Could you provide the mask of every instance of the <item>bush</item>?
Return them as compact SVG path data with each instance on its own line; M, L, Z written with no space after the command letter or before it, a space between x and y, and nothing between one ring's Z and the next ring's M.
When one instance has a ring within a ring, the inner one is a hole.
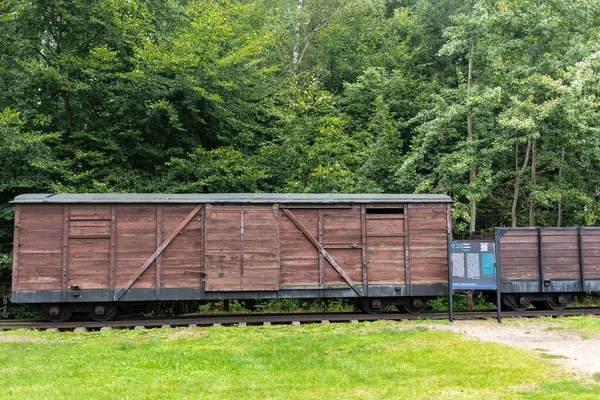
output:
M489 301L488 295L481 292L473 293L473 310L488 310L496 308L496 304ZM433 311L442 312L448 311L449 307L449 296L441 296L433 300L429 300L428 305ZM467 295L462 293L455 293L453 296L453 311L466 311Z

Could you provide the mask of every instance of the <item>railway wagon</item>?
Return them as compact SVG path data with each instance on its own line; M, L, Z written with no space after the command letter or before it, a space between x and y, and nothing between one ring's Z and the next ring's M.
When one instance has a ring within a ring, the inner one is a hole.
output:
M260 299L277 298L352 298L366 311L377 312L392 304L411 312L420 311L428 299L448 292L447 238L451 229L451 198L443 195L331 194L29 194L16 197L12 302L38 304L50 320L67 320L73 312L86 312L97 321L113 318L120 303L172 300Z
M523 310L532 305L539 309L562 309L571 302L576 294L586 292L600 292L600 227L574 227L566 228L532 227L530 228L497 228L495 236L497 259L501 272L500 287L504 307L518 311Z

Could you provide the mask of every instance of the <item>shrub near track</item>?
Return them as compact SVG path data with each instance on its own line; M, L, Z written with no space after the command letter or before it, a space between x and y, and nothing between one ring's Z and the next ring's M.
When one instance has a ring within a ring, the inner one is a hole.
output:
M134 331L130 330L85 333L13 331L0 333L0 398L112 398L116 399L243 398L337 399L342 398L504 398L508 399L563 398L595 399L600 391L600 386L574 379L552 364L529 352L497 344L474 341L454 333L427 330L424 324L375 323L257 327L218 327L212 328Z

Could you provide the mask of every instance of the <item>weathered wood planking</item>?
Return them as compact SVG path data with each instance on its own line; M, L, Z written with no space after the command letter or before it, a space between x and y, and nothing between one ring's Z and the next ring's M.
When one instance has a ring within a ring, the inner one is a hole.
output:
M185 218L168 236L164 241L159 242L159 231L158 227L156 236L157 244L157 248L153 253L136 271L124 286L123 289L116 298L117 300L128 290L132 287L149 267L154 264L155 268L155 274L156 278L154 286L157 290L160 288L158 277L163 271L158 269L161 266L157 261L166 247L178 236L187 225L205 206L198 204L194 208ZM162 214L162 209L157 209L157 217ZM157 228L158 226L160 221L157 220Z
M201 262L203 251L202 245L203 213L199 212L193 217L162 253L161 268L161 287L166 288L200 288L202 281L202 275ZM162 236L165 238L178 227L194 209L195 205L164 205L162 213Z
M505 278L510 279L539 280L540 276L539 244L538 231L534 229L526 230L514 230L506 231L500 239L500 255L502 274Z
M66 280L66 289L76 288L83 289L106 289L110 287L110 248L111 226L111 205L70 205L68 221L68 248Z
M397 285L406 283L405 230L405 222L403 214L367 214L366 226L367 230L367 269L368 281L372 284L395 284Z
M586 279L600 279L600 230L582 229L582 244L584 260L585 275Z
M242 226L241 219L241 209L233 207L225 207L221 208L214 208L207 221L206 234L206 291L237 291L242 290L242 247L241 230Z
M368 236L367 259L367 265L368 281L372 284L404 284L406 275L405 266L404 236L387 236Z
M577 230L542 230L543 259L544 275L544 279L578 279L580 275L579 239Z
M271 207L257 207L255 208L244 208L244 239L242 247L243 252L242 267L243 274L242 283L243 290L279 290L278 241L278 227L276 217Z
M362 282L362 254L361 247L362 237L360 208L356 207L348 209L329 209L323 210L323 224L322 245L354 283ZM343 285L347 283L338 272L328 262L324 262L324 285ZM351 246L355 246L354 250Z
M331 257L337 262L340 267L355 284L362 283L362 253L360 248L357 249L331 249L327 250ZM340 275L327 261L325 264L325 277L324 282L325 286L332 285L338 286L348 284Z
M383 237L388 236L393 237L404 236L404 218L393 218L396 216L392 215L392 218L386 219L381 218L375 219L367 218L367 235L370 236ZM378 215L376 216L380 217L383 215Z
M15 225L14 262L16 273L13 277L13 290L60 290L62 286L63 264L63 243L64 205L46 205L32 204L30 205L16 205Z
M545 280L561 279L580 280L581 274L578 229L545 229L541 228L542 246L542 266ZM500 239L500 254L502 273L507 279L536 280L540 279L539 238L538 229L523 229L521 230L507 230ZM582 250L584 262L585 279L600 279L600 235L597 230L582 229Z
M319 211L318 220L318 229L319 233L317 237L314 236L290 210L285 208L281 210L285 216L303 235L310 243L325 259L328 263L337 273L343 280L348 285L359 295L361 295L354 280L348 274L340 265L332 255L331 253L327 251L319 240L322 236L321 224L323 221L323 215ZM350 269L353 269L352 260L352 256L350 259L344 260L348 264ZM360 278L362 281L362 260L359 265L360 273ZM327 285L328 278L327 273L328 269L325 269L325 276L324 278ZM361 232L361 241L362 239L362 230ZM348 254L345 252L344 256ZM362 257L362 252L360 256Z
M412 284L426 284L447 282L448 276L447 247L448 223L448 216L445 204L410 204L407 211L409 237L408 239L410 259L410 275Z
M117 205L116 239L117 243L116 256L115 289L121 289L125 287L131 278L156 250L157 230L157 205ZM144 289L155 288L156 280L156 267L154 262L131 286L135 289Z
M301 231L287 218L282 216L280 220L280 236L281 282L281 286L303 286L310 285L319 286L319 254L316 248L310 244ZM293 212L296 217L309 232L315 237L319 237L318 217L319 209L294 209ZM325 269L326 262L323 264Z
M207 211L194 215L160 252L156 253L161 244L189 215L197 204L75 204L67 205L19 205L20 211L27 210L27 215L21 213L16 258L18 265L15 283L17 290L77 288L81 289L166 288L199 288L205 285L205 290L278 290L280 285L325 287L352 284L403 284L410 274L406 267L407 254L410 253L415 283L436 282L447 272L436 273L441 268L448 268L445 261L447 220L444 204L413 205L402 212L404 205L390 204L391 213L368 213L363 206L293 208L293 215L306 232L302 232L295 223L275 206L207 206ZM405 230L410 226L410 238L405 237Z
M67 288L72 288L77 287L81 289L104 289L109 288L110 269L110 238L69 238L68 254L68 261Z
M164 205L157 205L156 210L157 215L156 222L156 245L158 249L163 242L164 215ZM155 282L156 295L160 298L162 286L163 284L162 280L163 276L163 260L164 250L156 257L155 264L155 271L156 275Z

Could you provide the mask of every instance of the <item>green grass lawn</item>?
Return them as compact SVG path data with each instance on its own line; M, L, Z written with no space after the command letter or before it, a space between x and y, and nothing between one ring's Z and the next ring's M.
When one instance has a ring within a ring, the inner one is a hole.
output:
M595 335L600 335L600 317L596 316L574 316L570 317L565 317L549 319L547 321L559 324L559 326L550 329L561 329L572 330L580 332L584 334Z
M549 324L547 330L566 330L580 333L584 338L594 336L600 336L600 317L591 315L586 315L584 316L578 316L538 318L525 320L519 319L505 319L504 322L511 325L525 326L527 324Z
M128 330L92 333L9 331L0 333L0 398L113 399L246 398L337 399L408 399L421 398L534 399L599 398L600 385L578 380L537 354L496 344L467 339L460 334L427 330L426 325L408 325L389 322L376 323L256 327L224 327L136 331ZM35 341L11 342L1 340L14 335Z

